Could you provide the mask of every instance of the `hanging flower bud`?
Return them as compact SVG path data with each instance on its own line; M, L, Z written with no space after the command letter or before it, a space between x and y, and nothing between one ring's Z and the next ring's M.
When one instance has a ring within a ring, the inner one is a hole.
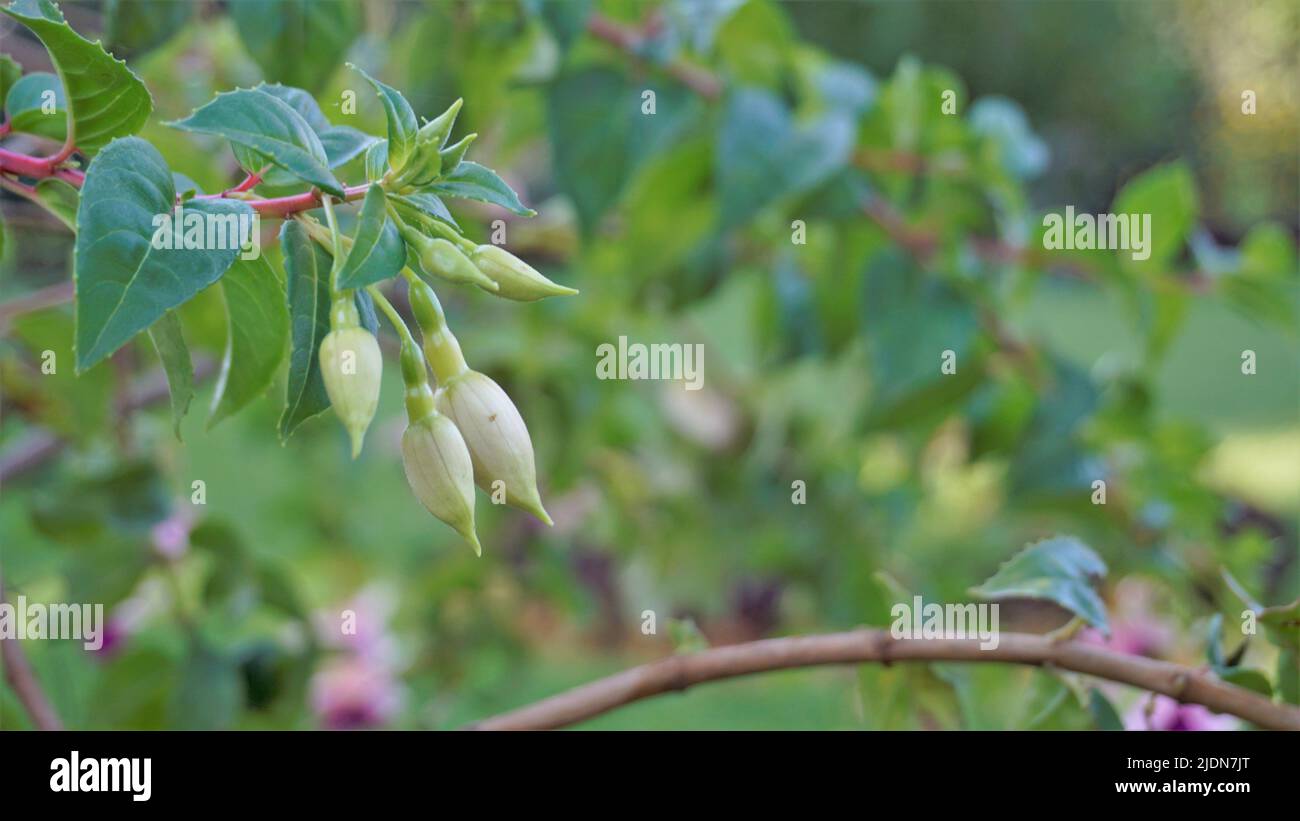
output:
M408 246L408 254L414 253L420 269L430 275L456 283L474 284L491 292L497 291L497 285L478 269L458 247L447 239L428 237L409 225L398 222L399 231Z
M473 462L474 480L488 493L495 492L494 482L503 482L506 503L530 513L549 525L553 523L543 506L537 489L534 451L525 423L505 391L487 375L471 370L466 371L446 381L435 394L437 408L453 421L463 436Z
M446 111L420 128L417 137L417 144L434 144L438 150L444 146L463 103L463 99L458 98Z
M331 314L332 329L320 343L319 362L324 384L332 405L351 438L353 459L359 454L366 431L375 414L379 399L382 369L382 357L377 340L370 332L361 327L353 298L349 295L336 299Z
M431 513L455 529L473 548L476 554L481 556L482 549L475 530L474 511L473 465L465 442L452 420L442 414L435 412L409 425L402 438L403 465L408 482L414 494Z
M406 391L405 400L409 423L401 442L404 470L410 487L417 498L431 513L454 529L481 555L482 549L475 530L473 464L465 442L453 421L436 410L434 396L428 382L423 358L413 341L403 341L400 360Z
M530 302L553 296L578 294L578 290L558 285L515 256L499 246L491 245L480 245L469 256L470 261L500 287L493 292L499 296L518 301Z

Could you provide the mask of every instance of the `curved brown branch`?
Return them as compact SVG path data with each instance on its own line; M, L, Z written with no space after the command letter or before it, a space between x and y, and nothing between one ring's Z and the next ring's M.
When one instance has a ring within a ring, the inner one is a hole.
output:
M62 730L62 724L54 708L45 695L20 646L19 638L0 640L0 656L3 660L5 677L37 729L44 730ZM3 584L0 582L0 603L5 602Z
M1277 704L1251 691L1223 682L1207 671L1125 654L1099 646L1072 641L1058 642L1038 634L1002 633L995 649L982 650L978 639L894 639L887 630L870 630L772 639L720 647L645 664L472 725L470 729L493 730L551 729L571 725L636 701L697 684L768 671L834 664L905 661L945 661L1009 663L1051 666L1133 686L1242 718L1268 729L1300 730L1300 708Z

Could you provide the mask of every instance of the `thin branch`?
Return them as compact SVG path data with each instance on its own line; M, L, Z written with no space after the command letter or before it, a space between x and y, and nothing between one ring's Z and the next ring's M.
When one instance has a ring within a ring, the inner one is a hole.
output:
M903 661L942 661L1012 663L1069 670L1132 686L1243 718L1263 728L1300 730L1300 708L1279 704L1248 690L1221 681L1210 672L1123 653L1095 645L1072 641L1058 642L1041 635L1002 632L997 648L982 650L979 639L894 639L888 631L867 629L850 632L771 639L715 648L692 654L676 655L607 677L535 703L470 725L469 729L494 730L550 729L572 725L634 702L668 692L680 691L701 683L769 671L817 666Z
M0 639L0 656L3 660L6 680L15 693L37 729L54 731L62 729L62 724L58 715L53 706L45 695L20 645L20 638ZM3 583L0 581L0 603L5 603Z

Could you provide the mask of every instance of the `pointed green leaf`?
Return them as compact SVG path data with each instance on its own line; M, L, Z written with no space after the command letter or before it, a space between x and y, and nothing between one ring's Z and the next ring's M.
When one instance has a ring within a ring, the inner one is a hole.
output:
M384 191L376 184L368 189L358 220L358 225L352 246L339 274L338 287L342 290L359 288L382 281L398 274L405 264L406 248L394 224L388 217Z
M444 196L475 200L499 206L515 214L523 216L534 216L536 212L522 204L515 192L492 170L472 161L462 161L452 172L424 190L427 192Z
M67 105L62 85L57 76L46 72L35 72L24 76L13 84L4 100L4 109L13 131L33 134L61 141L66 138L67 118Z
M289 318L282 279L264 255L250 260L237 259L223 278L221 286L227 309L228 331L226 347L207 425L209 429L241 409L268 389L284 356L289 335Z
M351 64L348 65L362 75L375 89L384 107L388 126L387 131L388 140L387 149L389 163L393 169L401 171L413 151L418 131L418 122L412 107L400 92L372 77L363 70Z
M82 371L102 359L159 319L166 311L182 304L220 278L238 254L242 228L249 226L253 213L248 203L222 199L190 200L185 206L185 219L200 216L203 238L221 247L206 249L154 247L155 234L161 234L158 219L172 213L175 197L172 175L160 154L146 141L133 137L114 141L97 156L88 169L77 215L77 235L74 253L77 359L77 369Z
M1043 599L1053 602L1109 634L1104 603L1091 584L1106 574L1106 566L1097 554L1074 537L1059 536L1031 544L999 568L997 572L983 584L970 590L972 594L985 599L1022 598Z
M1124 730L1123 722L1115 708L1108 698L1098 689L1094 687L1089 689L1089 697L1088 708L1098 729L1109 731L1120 731Z
M307 123L316 134L325 153L328 167L333 169L353 159L379 139L349 126L335 126L326 118L314 97L303 89L275 84L262 84L253 89L276 97L294 109ZM270 163L265 156L240 144L232 144L235 156L246 171L254 174ZM273 187L294 185L298 180L281 169L272 168L263 178L264 183Z
M1184 246L1190 236L1199 213L1199 201L1192 172L1184 162L1174 162L1148 170L1126 183L1116 196L1111 209L1114 214L1150 215L1149 235L1144 237L1150 256L1145 260L1134 260L1132 251L1126 250L1119 251L1120 262L1126 268L1134 270L1143 267L1159 270L1167 269Z
M459 230L459 226L443 201L437 195L427 192L421 192L407 195L390 195L389 200L414 209L425 216L440 220Z
M179 441L181 437L180 426L194 396L194 375L190 353L183 336L180 320L174 311L168 311L150 327L149 334L162 363L168 383L174 434Z
M312 240L302 225L290 219L282 226L280 240L285 262L287 299L291 326L291 349L285 406L279 425L281 441L285 441L301 422L326 410L330 403L319 368L317 352L320 343L329 330L331 256Z
M1252 691L1271 698L1272 694L1272 687L1267 677L1259 670L1237 666L1215 666L1214 671L1221 680Z
M388 171L387 140L379 140L368 148L365 157L365 166L367 179L371 182L379 182Z
M223 137L257 152L294 177L315 185L327 192L340 197L344 196L343 187L329 170L328 158L317 134L302 116L289 105L274 95L258 89L238 89L218 96L185 119L169 124L179 129Z
M45 45L69 98L69 125L79 151L91 157L116 137L133 135L143 126L152 110L152 100L143 82L120 61L113 58L99 45L83 38L66 23L56 4L47 0L17 0L8 7L0 10L27 26Z

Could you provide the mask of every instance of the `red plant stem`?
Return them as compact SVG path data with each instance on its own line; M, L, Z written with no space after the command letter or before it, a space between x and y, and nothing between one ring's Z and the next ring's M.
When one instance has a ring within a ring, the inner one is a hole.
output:
M85 183L85 173L79 170L68 168L59 168L52 158L37 158L0 148L0 172L34 179L57 178L79 188ZM307 192L278 198L245 200L254 210L262 215L281 218L303 211L315 209L321 205L321 192L314 188ZM240 184L222 194L245 193L260 182L260 173L247 176ZM363 198L370 184L345 187L345 200L350 201Z

